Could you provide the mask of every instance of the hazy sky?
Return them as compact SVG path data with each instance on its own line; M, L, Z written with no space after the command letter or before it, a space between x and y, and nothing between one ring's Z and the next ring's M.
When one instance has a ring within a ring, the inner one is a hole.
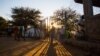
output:
M73 9L73 10L77 10L75 11L81 14L83 14L83 8L81 4L78 4L73 1L75 0L0 0L0 16L2 16L7 19L11 19L10 15L11 17L11 8L18 7L27 7L39 9L42 13L42 16L47 17L53 14L54 11L61 8L63 8L67 7L65 8L69 7ZM94 8L94 13L96 14L100 13L100 8Z

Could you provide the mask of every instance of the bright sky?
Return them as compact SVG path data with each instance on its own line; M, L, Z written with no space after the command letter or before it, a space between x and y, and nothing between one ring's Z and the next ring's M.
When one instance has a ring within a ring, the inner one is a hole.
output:
M12 8L16 6L17 7L23 7L21 6L26 7L27 7L39 9L42 13L42 16L47 17L52 15L55 10L62 8L68 7L72 8L72 9L77 11L78 13L83 14L83 8L81 4L78 4L73 1L75 0L0 0L0 16L2 16L7 19L11 19L10 15L11 17L11 8ZM100 8L94 8L94 13L96 14L100 13Z

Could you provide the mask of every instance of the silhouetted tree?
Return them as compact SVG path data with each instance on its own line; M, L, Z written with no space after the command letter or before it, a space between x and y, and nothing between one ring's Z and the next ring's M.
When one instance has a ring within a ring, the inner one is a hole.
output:
M40 17L40 11L35 9L33 9L22 7L14 7L16 8L12 8L12 17L16 25L23 25L21 26L33 25L35 28L37 25L38 20Z
M6 20L2 17L0 15L0 30L2 30L6 28L7 28L8 25Z
M76 27L73 26L75 26L75 22L77 19L79 15L73 10L69 8L67 9L68 8L63 8L58 10L57 9L54 13L54 16L53 17L55 21L60 21L60 23L58 24L64 25L67 31L68 30L72 30Z
M54 21L59 23L59 24L64 26L65 28L64 34L65 33L64 35L66 36L67 32L69 36L69 32L74 31L78 30L77 29L77 26L76 21L79 16L80 15L76 13L76 11L69 8L62 8L60 9L55 11L53 17L51 17L55 20Z

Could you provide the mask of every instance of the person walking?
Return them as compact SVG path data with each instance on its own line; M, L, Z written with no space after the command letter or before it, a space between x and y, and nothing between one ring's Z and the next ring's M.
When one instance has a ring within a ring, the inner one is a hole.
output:
M18 28L19 27L15 26L13 28L12 38L13 36L15 40L20 40L18 36L19 32Z
M50 33L51 42L52 44L55 37L55 28L53 26Z

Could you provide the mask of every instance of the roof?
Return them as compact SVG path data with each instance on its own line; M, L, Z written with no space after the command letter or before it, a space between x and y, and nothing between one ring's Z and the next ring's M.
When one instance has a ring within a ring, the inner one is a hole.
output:
M100 7L100 0L92 0L93 4L93 6ZM81 3L82 4L83 3L82 0L73 0L77 3Z

